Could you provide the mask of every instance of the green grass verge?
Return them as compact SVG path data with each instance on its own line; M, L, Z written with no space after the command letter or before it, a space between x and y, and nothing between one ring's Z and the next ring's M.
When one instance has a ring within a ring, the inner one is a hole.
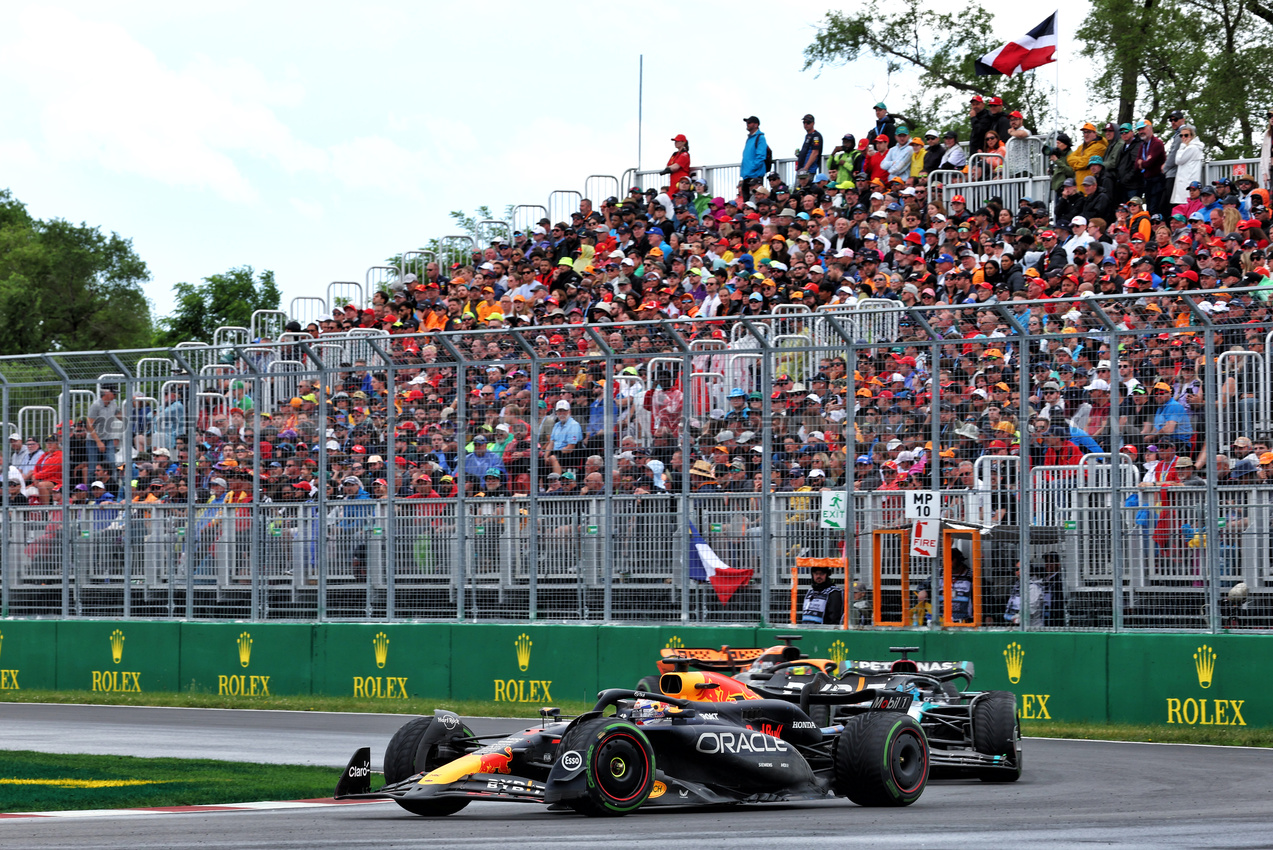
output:
M401 700L372 700L349 697L320 696L232 697L207 693L179 692L124 693L112 692L30 690L2 691L1 702L83 704L208 708L375 713L414 715L431 715L435 708L447 709L467 716L532 717L538 714L538 705L466 700L443 700L420 698ZM565 700L552 703L565 714L576 714L591 709L592 703L572 700Z
M430 715L435 708L448 709L467 716L532 717L537 714L537 706L470 700L440 700L421 698L402 700L375 700L326 696L231 697L205 693L178 692L168 693L157 692L136 694L111 692L22 690L1 692L0 702L65 703L175 707L381 713L411 715ZM1023 734L1029 737L1142 741L1273 747L1273 728L1218 726L1170 726L1080 723L1028 722L1023 727ZM591 709L591 702L565 700L554 703L567 716Z
M341 769L327 767L250 764L203 759L143 758L112 756L46 754L26 751L0 751L0 812L177 806L331 797Z
M1028 737L1129 741L1263 747L1273 747L1273 729L1258 727L1206 726L1168 726L1121 724L1039 723L1030 722L1022 725L1022 735Z

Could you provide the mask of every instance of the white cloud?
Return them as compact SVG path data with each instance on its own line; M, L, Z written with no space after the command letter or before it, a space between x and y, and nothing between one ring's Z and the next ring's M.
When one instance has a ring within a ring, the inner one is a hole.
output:
M324 211L323 204L307 202L297 198L291 198L289 202L292 208L305 218L316 221L322 218Z

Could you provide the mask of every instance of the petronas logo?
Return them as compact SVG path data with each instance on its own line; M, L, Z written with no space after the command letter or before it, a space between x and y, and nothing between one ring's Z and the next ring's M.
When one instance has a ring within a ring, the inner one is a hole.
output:
M388 648L390 641L385 633L379 631L373 639L373 643L376 666L383 669L387 661Z
M1199 686L1204 689L1211 688L1217 655L1208 644L1197 648L1194 657Z
M847 656L847 645L841 640L836 640L830 646L828 652L829 657L837 663L837 668L843 669Z
M252 639L249 632L242 632L237 639L238 650L240 665L245 668L249 666L252 644Z
M672 649L679 649L684 647L684 643L679 637L674 635L666 642L665 648Z
M116 629L111 634L109 638L111 649L113 663L117 664L121 663L125 637L122 631Z
M1011 642L1004 651L1009 681L1014 684L1019 683L1022 675L1025 651L1018 642Z
M523 633L515 641L516 652L519 669L524 672L528 669L530 661L531 649L533 643L527 634Z

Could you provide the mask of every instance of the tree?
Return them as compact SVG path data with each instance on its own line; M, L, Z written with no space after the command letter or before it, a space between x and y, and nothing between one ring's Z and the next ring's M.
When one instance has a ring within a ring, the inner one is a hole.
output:
M1091 81L1093 94L1118 104L1117 117L1122 122L1146 116L1161 126L1170 110L1181 108L1211 151L1225 157L1251 156L1256 143L1255 134L1265 123L1252 118L1263 113L1273 98L1273 86L1267 74L1266 44L1273 34L1273 8L1258 3L1229 0L1093 0L1092 10L1077 30L1081 54L1092 61L1096 72Z
M251 266L244 266L206 277L200 284L177 283L175 287L177 307L173 314L159 321L160 328L155 337L155 345L168 346L187 341L212 342L216 329L223 326L250 327L252 314L257 310L278 310L281 296L272 271L264 270L257 276Z
M917 84L904 83L905 102L891 105L891 113L905 115L912 129L959 129L963 139L968 137L970 117L966 107L972 95L1000 96L1009 109L1022 110L1026 126L1038 130L1051 125L1054 112L1051 106L1052 87L1032 74L977 77L973 62L1002 43L986 35L993 30L993 16L974 1L960 6L957 12L941 14L918 0L897 3L868 0L857 13L828 12L814 39L804 52L806 69L831 65L847 65L867 54L885 61L889 84L885 91L872 90L873 95L883 100L896 100L889 91L897 74L918 74ZM872 116L863 116L861 130L872 125Z
M8 190L0 190L0 354L12 354L135 348L146 346L151 336L150 307L140 286L150 277L145 263L134 253L131 241L84 224L74 225L61 219L45 221L33 218Z
M513 206L506 206L502 220L486 205L481 205L471 214L461 210L450 211L448 215L456 227L455 235L467 235L473 240L472 250L480 251L489 245L493 237L501 236L511 239L511 229L489 224L483 225L479 222L497 220L511 222L513 217ZM466 240L449 238L449 236L430 238L419 251L429 251L440 264L444 272L454 263L468 264L472 261L471 250ZM399 254L386 259L386 265L403 268L403 273L413 273L421 278L424 266L422 258L418 256L408 257L404 264L404 254Z

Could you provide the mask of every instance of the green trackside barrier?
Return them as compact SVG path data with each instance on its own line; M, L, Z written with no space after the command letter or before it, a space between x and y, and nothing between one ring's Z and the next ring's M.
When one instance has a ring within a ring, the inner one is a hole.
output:
M598 630L598 688L619 687L635 687L642 678L658 674L657 663L663 648L704 647L717 649L723 646L750 647L757 645L757 629L749 627L601 626Z
M1005 690L1015 692L1018 713L1025 728L1031 721L1102 722L1110 718L1107 705L1107 644L1111 636L1097 633L1061 633L945 631L927 633L923 658L934 660L973 661L976 675L972 685L975 690Z
M65 690L88 690L100 692L144 693L153 691L172 692L181 690L179 675L180 623L171 621L95 621L65 620L59 622L56 637L57 688Z
M0 692L27 689L45 689L52 690L58 688L56 654L58 643L58 621L44 620L0 620Z
M465 624L453 626L450 678L450 694L453 699L492 700L496 702L522 704L529 708L548 705L561 700L592 700L598 691L597 625L509 625Z
M805 628L585 625L404 623L390 624L191 623L168 621L0 620L0 690L47 689L137 692L193 690L239 696L326 694L379 700L413 698L490 700L533 707L563 700L590 700L604 687L631 687L654 671L660 648L669 647L772 646L781 634L802 634L797 644L806 655L843 661L890 658L890 645L919 646L918 659L972 661L976 666L975 689L1014 691L1022 721L1112 722L1141 724L1273 726L1273 700L1264 693L1273 665L1272 636L938 631L867 631Z
M261 623L205 623L181 622L179 682L182 690L228 696L260 697L311 694L314 626L305 624Z
M313 677L313 692L317 694L361 698L369 701L398 700L414 697L434 697L444 699L451 695L451 670L458 664L462 667L465 663L463 645L456 647L457 657L452 657L452 630L459 627L441 623L390 624L319 624L314 626Z
M1273 671L1273 638L1266 636L1206 635L1119 635L1109 638L1109 697L1110 717L1119 722L1177 725L1273 726L1273 701L1269 694L1270 675Z

